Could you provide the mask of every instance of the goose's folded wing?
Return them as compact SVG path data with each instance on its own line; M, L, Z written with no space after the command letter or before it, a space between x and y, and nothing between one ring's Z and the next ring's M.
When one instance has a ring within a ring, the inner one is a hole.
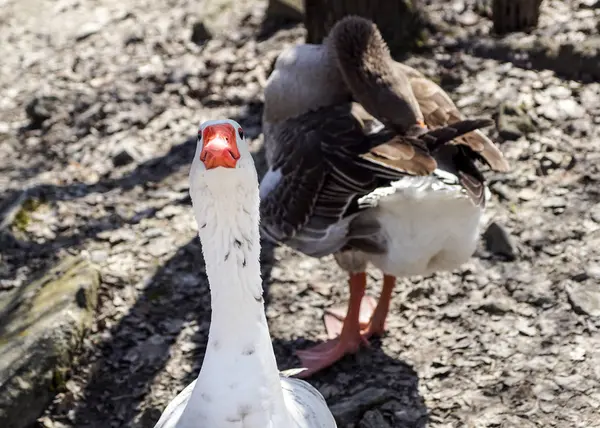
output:
M308 255L319 257L335 252L346 244L349 224L360 209L357 201L377 188L408 175L430 175L438 166L431 153L458 136L493 123L488 119L463 120L448 127L438 128L416 137L399 136L392 130L384 128L369 134L365 133L366 112L355 103L324 107L287 121L282 125L271 127L264 144L271 144L271 166L261 183L261 230L266 238L275 242L282 242Z
M288 377L281 377L281 383L285 404L288 411L295 423L295 427L302 428L337 428L336 422L323 397L318 390L306 382L299 379Z
M461 121L463 117L454 103L445 91L434 82L428 79L415 69L400 63L395 63L397 67L409 76L410 83L424 117L425 124L431 128L443 127ZM453 140L453 144L464 145L470 149L494 170L503 172L508 171L509 167L508 163L496 145L478 129Z
M435 169L435 162L424 148L407 143L386 130L366 136L363 128L365 119L358 112L356 103L337 106L324 107L287 121L283 124L272 128L266 144L274 144L272 163L261 183L261 229L265 237L276 242L285 242L302 252L315 256L325 255L337 250L344 244L349 220L358 209L356 199L369 193L380 185L408 174L427 174Z

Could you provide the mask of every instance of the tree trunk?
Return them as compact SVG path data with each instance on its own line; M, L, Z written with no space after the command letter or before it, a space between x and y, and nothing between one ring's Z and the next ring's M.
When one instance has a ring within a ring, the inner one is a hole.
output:
M334 24L343 17L349 15L357 15L371 20L376 23L389 46L393 57L399 57L413 49L422 45L426 36L424 19L421 11L417 6L417 0L304 0L305 17L304 21L307 32L307 42L316 44L321 43Z
M493 0L493 15L494 31L498 34L524 30L536 27L538 22L541 4L543 0Z

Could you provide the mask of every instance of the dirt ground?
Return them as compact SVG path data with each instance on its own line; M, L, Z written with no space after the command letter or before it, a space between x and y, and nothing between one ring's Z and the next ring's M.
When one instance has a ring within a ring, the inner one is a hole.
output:
M30 212L1 237L0 293L27 283L68 254L85 254L100 267L102 279L97 320L76 358L75 372L38 422L43 427L152 427L168 401L196 376L202 361L210 314L209 293L189 201L187 176L198 122L227 116L240 121L258 153L261 143L262 88L276 56L286 46L303 41L304 31L301 24L271 32L263 27L265 1L240 2L235 8L223 1L91 0L0 0L0 93L0 200L6 201L27 191ZM497 223L470 262L455 272L398 280L387 336L310 380L322 392L343 427L600 427L600 83L588 80L572 81L549 70L528 70L512 63L473 56L462 49L456 34L433 37L424 52L407 61L441 83L467 116L495 115L505 101L519 107L532 124L530 135L504 142L496 130L490 130L513 167L508 174L485 173L494 197L487 210L487 221ZM268 291L267 312L280 369L297 366L293 351L324 339L323 308L347 302L346 278L330 257L317 260L264 244L263 273ZM600 9L590 1L547 1L538 34L565 39L599 37ZM462 24L461 35L472 38L489 32L490 22L473 11L475 1L431 2L431 12L452 25ZM369 292L378 295L380 273L371 271ZM198 22L202 20L214 35L205 41Z

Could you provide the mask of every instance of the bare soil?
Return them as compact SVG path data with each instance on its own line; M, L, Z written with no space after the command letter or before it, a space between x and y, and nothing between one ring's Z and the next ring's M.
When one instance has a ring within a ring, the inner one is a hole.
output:
M187 177L198 122L227 116L238 120L252 140L260 169L262 89L276 57L285 46L303 41L304 29L300 25L269 31L263 24L265 1L244 2L172 0L87 0L0 0L0 93L0 208L18 203L18 213L0 234L0 293L28 283L68 254L84 254L100 267L102 282L96 323L79 350L74 371L38 423L45 427L152 427L168 401L195 377L202 363L211 306L200 248L190 208ZM451 34L433 36L425 50L407 61L441 83L467 116L496 115L503 102L518 106L531 121L534 131L516 140L503 141L496 130L490 130L513 167L508 174L485 173L494 197L485 215L498 225L484 240L471 261L455 272L398 280L387 335L310 380L324 395L343 427L600 427L600 82L566 80L550 70L530 70L523 64L474 56L465 52ZM280 369L297 366L293 351L326 338L321 319L324 307L347 302L346 278L330 257L318 260L263 244L263 274L268 291L267 312ZM539 25L565 37L599 37L600 9L589 1L547 1ZM492 24L477 12L475 1L431 2L431 12L473 38L487 34ZM369 292L378 295L380 272L371 271ZM205 23L213 38L204 41L199 22Z

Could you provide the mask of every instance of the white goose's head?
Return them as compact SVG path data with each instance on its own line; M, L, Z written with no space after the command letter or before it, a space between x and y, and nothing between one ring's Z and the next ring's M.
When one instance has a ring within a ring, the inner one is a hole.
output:
M236 121L229 119L222 120L212 120L202 123L199 128L196 150L190 171L190 192L193 200L199 193L209 192L214 195L225 196L229 193L236 192L241 188L247 188L256 187L257 175L253 159L242 128Z

